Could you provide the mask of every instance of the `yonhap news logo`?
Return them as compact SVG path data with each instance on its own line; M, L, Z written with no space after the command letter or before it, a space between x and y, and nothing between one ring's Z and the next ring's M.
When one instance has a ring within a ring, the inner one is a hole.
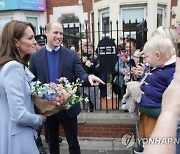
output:
M172 137L162 138L153 137L151 138L135 138L134 134L132 133L127 134L123 135L122 140L122 145L126 148L130 148L134 146L135 142L142 143L146 145L147 144L173 144L171 143L176 144L180 144L180 138L170 138Z
M122 140L122 144L125 148L129 148L133 146L134 146L135 142L135 137L133 133L131 133L123 135Z

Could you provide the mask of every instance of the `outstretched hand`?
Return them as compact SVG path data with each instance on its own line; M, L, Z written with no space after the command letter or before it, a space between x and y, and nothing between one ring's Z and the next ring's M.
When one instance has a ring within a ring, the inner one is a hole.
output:
M91 85L92 86L96 86L100 84L100 83L105 84L101 79L94 75L89 75L88 78Z
M174 78L171 83L165 91L163 95L162 106L162 111L167 113L174 114L176 115L174 116L179 116L180 114L180 59L178 56L176 59L176 70L174 76Z

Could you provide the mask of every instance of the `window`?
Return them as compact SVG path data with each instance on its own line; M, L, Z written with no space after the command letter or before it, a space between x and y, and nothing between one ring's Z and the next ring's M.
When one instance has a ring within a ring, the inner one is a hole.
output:
M26 17L27 22L29 22L34 26L36 34L38 34L39 30L38 22L38 18L36 17Z
M109 33L110 26L109 23L109 12L102 12L101 16L102 14L102 23L101 21L102 25L102 34Z
M180 21L177 21L177 26L180 26Z
M83 37L83 34L85 34L84 32L82 35L82 29L79 28L83 28L82 27L82 24L81 27L80 27L79 18L77 15L76 17L74 13L72 14L62 14L62 16L58 18L58 20L61 24L62 22L64 34L63 45L67 47L68 48L69 48L73 45L71 44L75 45L76 50L78 47L78 41L80 36ZM80 30L81 30L81 36L80 34Z
M65 15L61 15L63 16L58 19L58 20L63 26L64 34L66 35L77 36L80 30L79 29L79 18L75 16L73 15L75 14L63 14Z
M121 19L122 27L121 29L125 30L123 31L128 31L130 30L135 31L136 29L136 22L135 24L136 20L138 23L143 21L143 19L146 19L146 8L144 7L129 7L127 8L122 8L121 11ZM128 22L131 21L131 23ZM124 24L123 22L124 20Z
M145 19L145 8L143 7L133 7L129 8L122 8L122 20L126 21L125 22L125 23L129 22L130 19L132 23L136 21L137 19L137 22L142 22L143 19Z
M164 26L164 18L165 14L164 9L163 7L158 7L157 12L157 27L162 26Z
M72 15L68 15L70 16L65 16L61 21L62 24L67 23L79 23L79 20L76 16Z
M4 25L14 19L12 18L14 17L5 16L4 17L0 17L0 33L1 33L4 26Z

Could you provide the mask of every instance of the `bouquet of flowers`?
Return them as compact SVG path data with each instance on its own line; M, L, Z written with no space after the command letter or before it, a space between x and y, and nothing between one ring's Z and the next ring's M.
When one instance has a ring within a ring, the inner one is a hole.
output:
M61 77L58 81L59 82L58 84L54 83L49 83L41 84L41 82L40 81L36 81L31 83L31 92L34 97L35 107L36 111L44 115L49 116L50 116L60 111L60 110L67 109L72 106L78 103L82 100L82 97L77 95L76 94L78 87L81 86L81 83L79 79L75 80L77 81L71 84L65 77Z

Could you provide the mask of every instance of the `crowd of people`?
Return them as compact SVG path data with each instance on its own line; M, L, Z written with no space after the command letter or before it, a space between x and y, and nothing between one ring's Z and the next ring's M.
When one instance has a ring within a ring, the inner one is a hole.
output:
M162 98L164 92L170 84L174 77L176 58L176 54L179 49L177 48L177 44L180 38L177 30L175 29L160 27L156 28L158 29L152 34L151 38L147 41L142 49L137 49L137 50L133 48L133 44L131 44L131 50L125 46L128 45L128 39L124 40L122 45L120 46L121 48L118 61L115 68L118 73L119 81L118 79L119 85L123 89L122 93L124 94L123 84L126 90L126 83L132 81L141 81L147 72L149 74L146 78L144 82L141 86L142 93L141 100L138 105L138 109L140 116L140 121L139 125L140 131L140 139L146 138L150 138L153 131L156 125L157 121L162 109ZM133 153L142 153L147 143L140 142L138 147L133 149ZM177 146L177 154L179 151L179 143ZM125 52L122 46L123 44L125 47ZM177 132L177 139L179 135L179 131ZM179 125L178 125L177 129L179 130ZM149 148L148 151L152 151Z
M30 23L22 21L12 20L4 26L0 40L0 102L1 106L0 111L3 116L0 117L0 154L46 154L40 136L43 125L44 125L46 141L49 147L50 154L60 154L59 143L62 140L59 136L59 124L63 128L68 145L70 154L80 154L81 152L78 139L77 116L81 112L81 108L92 111L95 109L101 109L99 98L99 85L105 84L99 77L102 75L100 69L100 62L97 51L95 52L93 44L86 41L81 41L77 53L74 45L70 49L63 47L63 26L58 22L47 23L45 35L35 35L34 26ZM136 40L131 38L121 39L118 50L118 59L114 69L117 73L117 81L120 88L119 96L120 98L120 109L121 107L121 100L126 92L126 86L128 82L135 81L140 81L148 71L147 77L141 86L142 94L141 100L137 107L140 114L140 138L163 137L180 137L178 118L180 114L180 103L178 99L180 88L179 82L180 66L180 61L176 55L179 50L177 45L180 41L179 31L175 29L159 27L152 35L150 39L147 41L142 49L136 49ZM81 95L89 98L89 103L77 104L65 110L62 110L56 114L47 117L41 114L35 113L34 106L34 101L30 91L30 82L39 80L42 83L56 82L59 77L65 77L71 82L78 78L83 82L83 86L79 90ZM134 149L134 153L139 153L143 152L147 154L152 152L159 153L175 153L175 147L179 153L180 145L171 144L167 145L146 145L142 142ZM164 118L170 120L170 126Z

